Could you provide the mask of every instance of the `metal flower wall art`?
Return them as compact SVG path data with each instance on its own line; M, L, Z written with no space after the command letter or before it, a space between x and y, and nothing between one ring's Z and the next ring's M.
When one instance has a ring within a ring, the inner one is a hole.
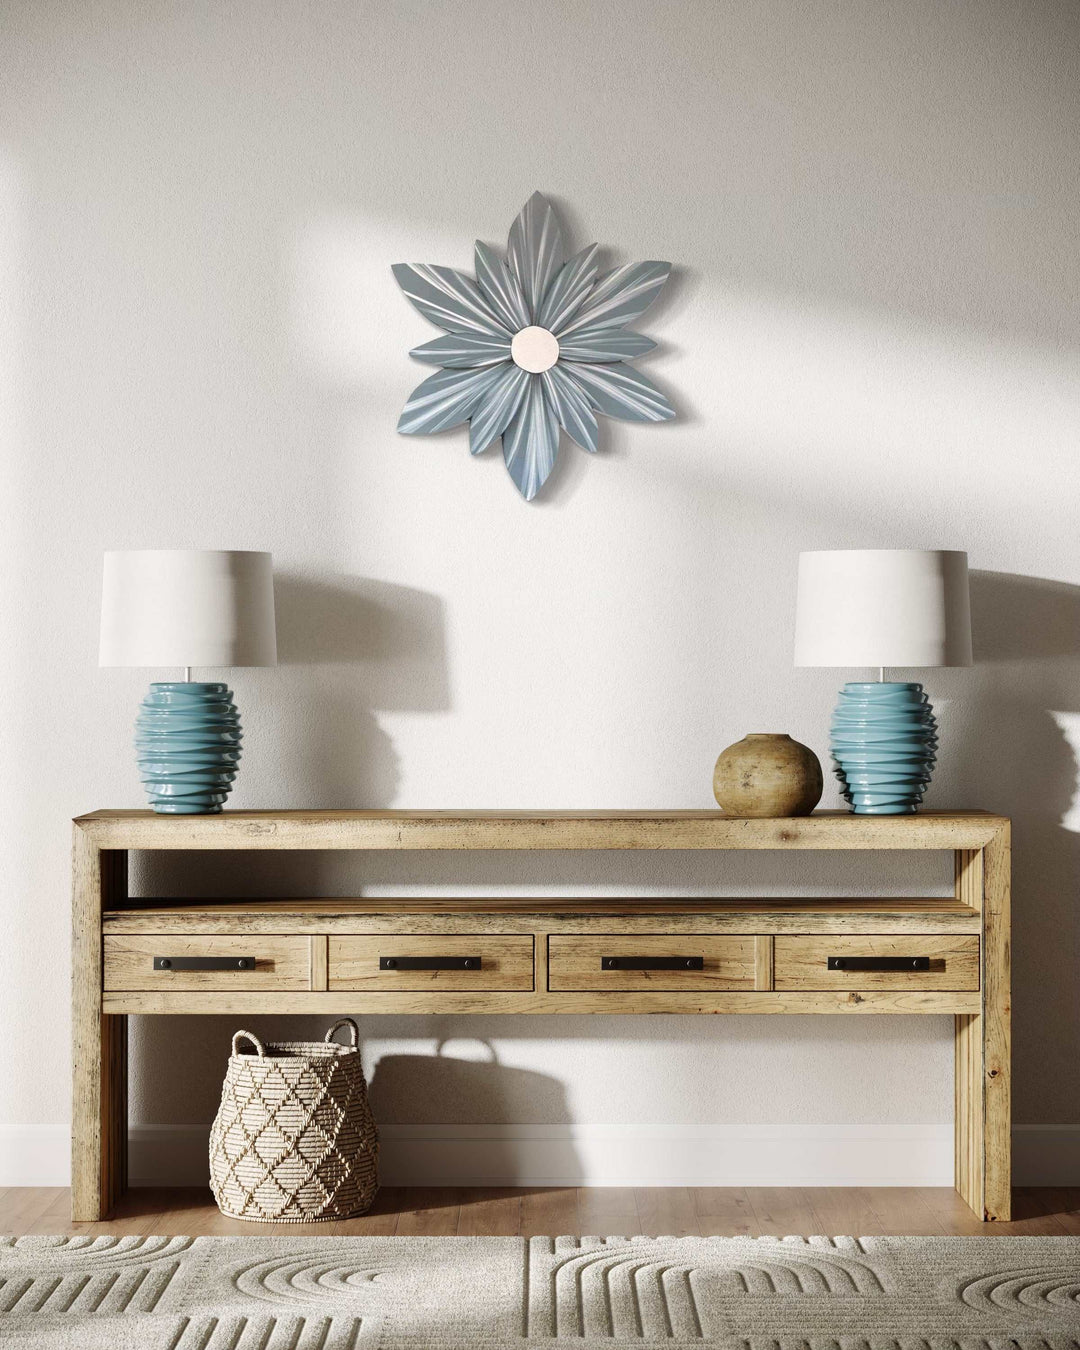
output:
M561 430L588 452L598 449L597 413L630 421L665 421L676 415L664 394L628 362L653 350L656 343L627 329L659 294L671 271L669 262L651 261L622 266L598 277L596 244L566 259L560 226L551 204L538 192L531 197L510 230L506 260L478 240L475 245L476 279L447 266L399 264L392 268L399 285L418 311L446 333L410 351L413 357L442 368L412 391L396 428L403 434L432 434L469 422L470 452L479 454L501 437L505 466L523 498L531 501L554 470Z

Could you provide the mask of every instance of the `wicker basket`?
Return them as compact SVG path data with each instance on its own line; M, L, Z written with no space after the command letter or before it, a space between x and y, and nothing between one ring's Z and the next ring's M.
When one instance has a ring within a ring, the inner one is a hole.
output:
M209 1154L212 1191L221 1211L230 1217L263 1222L306 1222L349 1218L367 1212L377 1192L378 1135L367 1097L355 1022L345 1017L328 1029L324 1042L264 1043L247 1030L235 1033L219 1109L211 1130ZM350 1046L332 1043L333 1035L343 1024L351 1028ZM238 1053L238 1042L243 1037L253 1044L257 1053Z

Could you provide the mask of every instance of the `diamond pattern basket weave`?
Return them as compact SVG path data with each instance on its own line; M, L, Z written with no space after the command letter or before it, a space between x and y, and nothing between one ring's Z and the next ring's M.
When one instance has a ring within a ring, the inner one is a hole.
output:
M230 1217L263 1222L306 1222L349 1218L367 1212L377 1192L378 1135L367 1097L355 1022L345 1017L328 1030L324 1042L264 1043L243 1029L235 1034L219 1109L211 1129L209 1155L212 1191L221 1211ZM350 1046L333 1043L334 1032L344 1024L351 1028ZM237 1042L245 1037L257 1052L240 1054Z

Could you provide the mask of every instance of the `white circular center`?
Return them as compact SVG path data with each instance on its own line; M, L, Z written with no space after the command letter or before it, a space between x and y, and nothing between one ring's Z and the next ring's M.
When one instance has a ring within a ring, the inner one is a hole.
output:
M513 361L524 370L534 373L540 373L549 369L557 363L560 349L557 338L547 329L536 325L523 328L512 338L511 351Z

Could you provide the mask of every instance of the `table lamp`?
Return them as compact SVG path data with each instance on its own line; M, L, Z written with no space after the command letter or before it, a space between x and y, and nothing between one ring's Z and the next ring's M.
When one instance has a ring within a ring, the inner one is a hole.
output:
M152 683L136 721L136 751L140 775L155 813L196 814L220 812L236 777L242 732L231 690L223 683L190 681L191 667L262 666L277 664L272 562L271 553L242 551L142 550L105 552L104 561L99 665L104 666L182 666L183 681Z
M831 752L844 795L856 814L914 814L930 780L937 755L936 719L921 683L885 682L885 668L964 666L972 663L967 558L963 551L899 549L818 551L800 553L795 648L795 666L877 667L879 681L845 683L831 725Z

